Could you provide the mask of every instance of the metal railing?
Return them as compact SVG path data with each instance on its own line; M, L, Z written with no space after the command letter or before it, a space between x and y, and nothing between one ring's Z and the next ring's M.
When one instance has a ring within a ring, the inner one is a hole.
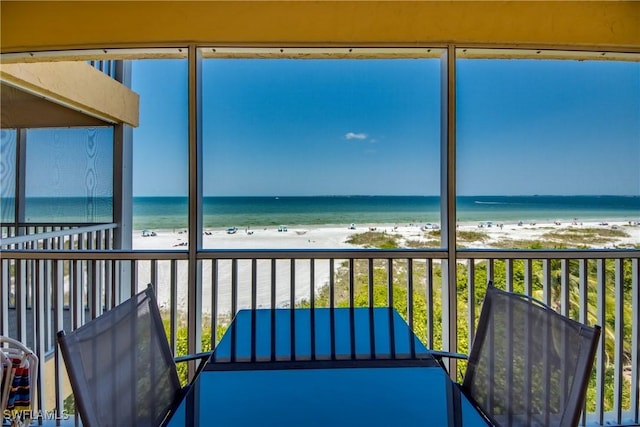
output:
M588 424L627 424L639 422L640 353L640 318L639 251L635 250L456 250L456 300L450 300L444 265L448 259L448 251L441 250L201 250L196 252L201 288L188 282L189 252L180 250L128 251L89 248L85 245L62 246L57 244L24 245L24 249L3 249L0 271L2 282L0 297L0 333L30 343L41 360L37 404L41 408L62 408L69 391L64 386L66 375L53 338L56 330L76 328L145 287L149 282L154 283L172 349L177 356L187 351L187 321L190 310L196 310L201 319L202 351L215 347L233 315L242 308L311 307L394 307L428 348L440 349L449 337L443 337L444 309L457 311L458 323L455 327L459 352L467 352L473 337L487 281L492 280L499 287L531 295L543 301L563 314L588 324L601 324L603 331L587 396L586 415L581 422ZM465 366L457 366L460 376ZM3 238L2 248L9 247ZM191 295L200 295L197 301Z
M59 250L70 249L74 250L91 249L98 249L107 250L113 248L113 231L118 225L114 223L99 224L91 223L87 224L39 223L19 223L15 225L0 225L0 249L5 250L11 249L18 250Z

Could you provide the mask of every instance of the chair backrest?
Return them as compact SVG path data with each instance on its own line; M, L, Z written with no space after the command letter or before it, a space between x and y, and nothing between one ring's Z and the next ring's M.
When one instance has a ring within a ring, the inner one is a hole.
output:
M589 327L563 316L531 297L502 291L489 284L469 358L462 387L465 392L495 424L506 426L576 426L584 404L585 394L600 334L600 326Z
M152 287L147 289L79 328L67 334L59 331L58 339L74 394L76 406L85 426L159 426L181 394L181 388Z

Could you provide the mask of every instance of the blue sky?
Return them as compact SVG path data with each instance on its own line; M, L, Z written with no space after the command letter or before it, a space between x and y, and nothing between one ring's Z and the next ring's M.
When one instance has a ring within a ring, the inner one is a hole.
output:
M212 60L203 61L203 174L205 195L281 195L364 194L433 195L439 192L440 103L439 61L430 59L416 60ZM458 190L460 195L564 194L613 194L640 195L640 64L605 61L458 60L457 134ZM134 63L133 89L141 94L140 127L134 130L134 195L187 195L187 61L143 60Z

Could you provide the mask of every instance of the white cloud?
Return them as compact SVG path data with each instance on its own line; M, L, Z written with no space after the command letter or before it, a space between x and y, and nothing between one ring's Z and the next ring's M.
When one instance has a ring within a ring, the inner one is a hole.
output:
M367 139L367 134L365 133L359 133L349 132L344 135L345 139L350 140L352 139L363 140Z

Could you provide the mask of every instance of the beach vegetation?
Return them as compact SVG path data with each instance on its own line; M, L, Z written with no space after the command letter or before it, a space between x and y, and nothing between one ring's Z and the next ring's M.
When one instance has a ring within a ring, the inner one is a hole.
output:
M573 246L578 245L590 245L613 244L619 239L629 237L629 234L625 231L620 229L598 228L577 228L571 227L569 228L545 233L542 238L557 241L561 241Z
M417 249L422 248L437 248L441 247L441 241L433 239L424 240L420 240L406 239L404 246L407 248Z
M459 230L456 234L456 238L459 243L468 243L480 241L481 242L486 242L490 237L485 233L477 231L471 231Z
M360 246L367 248L395 249L400 247L400 236L389 234L385 232L371 231L366 231L368 232L354 234L348 237L346 241L347 243Z
M439 229L437 230L431 230L427 231L424 233L425 237L435 239L440 239L441 237L441 230Z
M556 249L566 249L567 245L561 242L546 240L537 240L515 239L502 239L492 243L491 248L508 249L531 250Z
M176 328L175 356L183 356L188 354L188 329L186 325L182 324ZM201 352L207 352L212 350L212 330L211 326L209 322L202 322L209 324L202 327L201 336ZM183 386L188 383L188 368L187 363L180 363L176 366L180 381ZM216 329L216 343L218 343L222 338L228 327L229 323L228 321L218 322ZM163 320L164 328L168 338L172 335L169 334L171 329L170 320ZM162 318L167 319L167 315Z

